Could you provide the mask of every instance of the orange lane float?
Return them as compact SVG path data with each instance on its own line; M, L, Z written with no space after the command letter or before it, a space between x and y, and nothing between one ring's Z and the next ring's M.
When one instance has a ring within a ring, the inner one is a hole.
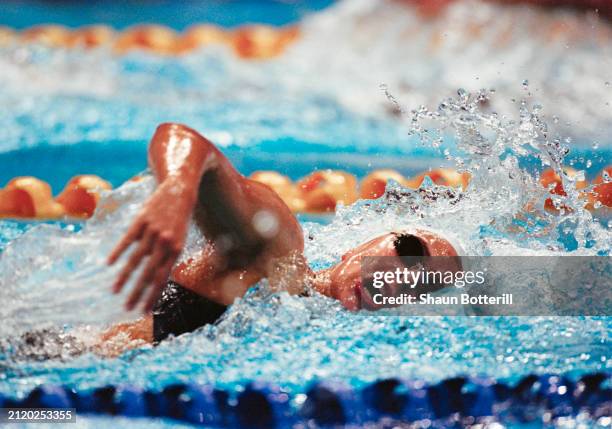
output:
M166 27L158 25L139 25L126 30L119 35L115 40L113 48L118 53L124 53L136 49L146 50L165 55L174 54L177 52L178 42L179 38L176 32Z
M250 176L250 179L266 185L276 192L293 212L302 212L305 208L305 202L298 194L295 184L286 176L274 171L257 171Z
M10 28L4 26L0 26L0 46L5 46L9 44L14 41L17 37L15 31Z
M593 182L593 187L592 192L588 194L588 203L587 208L612 207L612 166L607 166L602 172ZM607 179L604 179L604 172L607 176Z
M177 52L181 53L188 52L208 46L216 44L219 45L231 43L230 37L227 32L214 25L200 24L188 28L178 41Z
M274 190L293 212L321 213L334 212L338 203L351 204L359 197L363 199L375 199L383 195L388 181L393 180L404 186L418 188L422 183L426 175L439 185L466 188L469 182L469 174L459 173L452 169L437 169L408 178L393 169L381 169L372 172L363 178L359 187L354 175L338 170L316 171L294 183L290 178L275 171L257 171L249 177L254 181L264 184ZM19 177L10 181L5 189L0 190L0 217L27 218L56 218L64 216L76 218L86 218L91 216L95 210L100 198L100 192L111 189L111 185L99 177L91 175L81 175L72 178L58 197L54 201L49 184L32 177ZM598 209L602 207L612 207L612 182L608 181L612 174L612 166L608 166L593 182L587 190L588 182L581 180L576 182L576 186L585 200L585 207L590 210ZM553 170L546 170L541 174L540 181L553 195L566 195L559 177ZM549 197L545 202L545 208L550 211L559 212ZM564 172L571 177L576 175L577 171L567 167ZM136 176L129 181L141 181L143 176Z
M304 210L307 212L333 212L338 202L348 205L356 201L358 197L357 192L357 180L355 176L346 172L337 170L325 170L314 172L298 181L296 185L298 194L304 201L305 205Z
M103 25L94 25L77 29L72 32L70 40L70 46L78 46L86 48L93 48L108 44L115 38L115 32L110 27Z
M540 177L540 182L542 186L549 190L550 193L555 195L566 196L567 194L563 187L561 178L559 176L553 169L548 169L543 171ZM554 211L558 211L551 197L545 200L544 206L546 210ZM563 170L567 176L571 178L575 177L578 171L570 167L565 167ZM587 181L582 180L576 182L576 189L579 190L586 188L588 185Z
M418 189L421 185L427 175L436 185L452 187L461 187L466 190L471 177L469 173L460 173L453 169L449 168L437 168L420 174L410 179L406 180L405 185L406 186L413 189Z
M72 35L70 30L65 27L58 25L41 25L26 29L21 34L21 40L30 43L37 43L57 48L60 47L69 47Z
M543 186L551 191L551 193L558 195L567 195L563 187L561 179L555 171L551 169L548 169L541 173L540 182ZM574 178L578 172L578 171L573 168L569 167L565 167L563 170L568 177ZM588 184L585 180L581 180L576 182L576 189L580 190L586 188Z
M398 183L403 185L407 182L404 176L395 170L389 169L383 169L381 170L376 170L368 175L361 181L360 192L360 197L363 199L376 199L383 195L389 180L393 180Z
M56 199L64 208L67 215L73 217L87 218L91 216L95 210L100 197L100 191L113 189L110 183L94 175L81 175L74 177L69 181L64 189Z
M202 24L195 25L180 34L165 26L150 24L152 25L138 25L117 33L106 25L93 25L73 30L57 25L40 25L22 31L18 38L23 41L44 44L51 47L79 47L92 48L109 45L113 47L115 53L122 54L138 49L164 55L179 55L214 44L224 45L233 50L237 56L246 59L268 59L279 55L300 36L300 32L297 26L279 28L265 25L250 25L228 30L214 25ZM0 46L9 43L16 37L14 30L0 26Z
M0 190L0 217L7 218L56 218L64 215L64 207L53 199L50 186L45 182L33 177L19 177L11 180L4 189Z
M263 25L253 25L239 28L233 32L231 37L233 49L238 56L242 58L255 59L268 59L279 55L283 52L287 45L294 41L299 35L299 31L297 27L291 27L280 29Z

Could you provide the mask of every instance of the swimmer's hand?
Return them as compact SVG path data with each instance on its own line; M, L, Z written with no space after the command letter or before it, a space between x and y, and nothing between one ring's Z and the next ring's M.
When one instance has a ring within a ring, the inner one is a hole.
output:
M175 262L183 248L189 223L196 201L196 191L179 179L170 177L160 184L145 205L123 238L109 256L108 264L113 265L131 244L135 244L135 248L126 264L113 285L112 289L114 293L119 293L134 271L148 258L141 275L126 301L125 305L127 310L133 310L143 297L145 289L150 289L144 305L144 311L148 313L152 310L166 283Z

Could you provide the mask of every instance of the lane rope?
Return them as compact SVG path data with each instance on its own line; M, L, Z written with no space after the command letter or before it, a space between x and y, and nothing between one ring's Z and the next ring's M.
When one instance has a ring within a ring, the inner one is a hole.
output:
M392 378L377 381L357 390L338 382L322 381L314 383L303 393L292 393L275 384L254 382L233 391L222 390L209 385L187 384L172 384L160 391L143 389L135 386L106 386L87 391L80 391L63 386L43 385L33 389L24 399L16 400L0 395L0 407L35 408L76 408L78 414L166 418L216 427L285 428L299 423L310 422L320 426L358 424L385 421L412 422L424 420L459 423L469 421L473 423L489 419L507 422L532 422L545 418L570 417L585 413L593 419L609 416L612 405L612 372L597 372L584 375L576 381L565 375L527 375L513 385L487 377L461 377L449 378L435 384Z

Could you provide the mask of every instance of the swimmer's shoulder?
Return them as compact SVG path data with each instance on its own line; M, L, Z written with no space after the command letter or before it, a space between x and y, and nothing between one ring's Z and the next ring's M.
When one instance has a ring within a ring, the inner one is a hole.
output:
M257 208L253 216L253 225L261 223L263 227L269 228L269 243L274 243L273 248L273 253L277 254L279 253L283 254L287 251L296 249L303 250L304 243L303 238L303 233L299 222L289 207L283 200L272 188L265 184L252 180L248 178L244 178L247 197L251 199L253 206Z

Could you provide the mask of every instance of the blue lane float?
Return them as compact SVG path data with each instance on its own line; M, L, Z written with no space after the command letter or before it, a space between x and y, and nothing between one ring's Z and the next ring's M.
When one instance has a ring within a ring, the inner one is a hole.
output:
M554 418L587 413L594 419L610 415L612 408L612 373L601 372L584 375L577 382L564 375L528 375L513 385L487 378L450 378L435 384L393 378L378 381L359 389L353 389L344 384L325 381L315 383L303 394L293 394L274 384L253 382L236 391L228 392L209 385L177 384L168 386L161 391L149 391L133 386L107 386L84 392L61 386L39 386L19 401L0 395L0 407L47 408L76 408L77 413L131 417L160 417L213 427L258 428L286 428L301 422L308 422L322 427L376 422L382 420L408 422L424 420L458 422L464 419L494 418L500 421L517 422L537 421L546 413Z

